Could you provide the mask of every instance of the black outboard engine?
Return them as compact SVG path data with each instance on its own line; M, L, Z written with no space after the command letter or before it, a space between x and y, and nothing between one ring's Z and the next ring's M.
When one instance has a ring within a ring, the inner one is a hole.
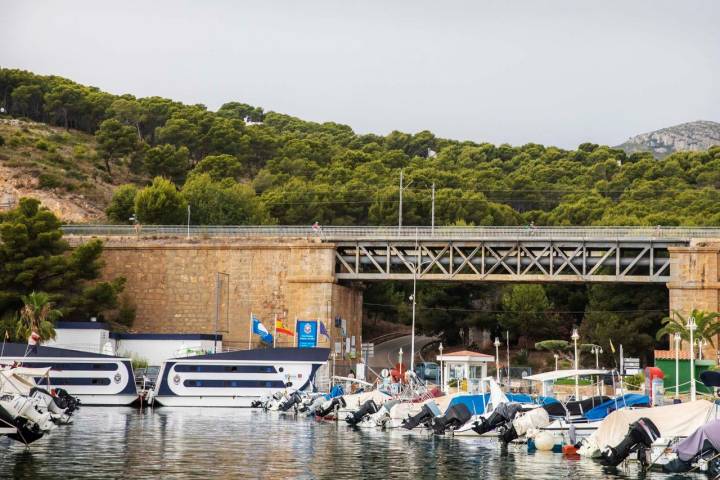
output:
M469 421L472 416L471 412L465 404L460 403L452 406L447 410L443 416L431 418L431 423L434 433L438 435L443 435L447 429L456 429Z
M365 402L360 408L353 413L348 415L345 420L350 425L354 426L358 424L365 416L375 414L379 409L378 405L371 399Z
M324 417L328 415L336 409L334 408L342 408L346 406L346 402L342 396L336 397L322 404L315 412L317 417Z
M403 420L401 426L407 430L411 430L421 424L428 425L432 420L435 415L428 405L423 405L420 412L415 415Z
M298 405L301 401L301 395L297 392L293 392L288 399L278 405L278 410L283 412L287 412L294 406Z
M656 439L660 438L660 433L657 427L650 419L643 417L629 426L628 435L615 447L609 447L602 452L600 460L601 464L614 467L618 465L628 457L634 451L638 451L638 458L642 464L646 464L647 451Z
M471 428L480 435L498 428L505 425L513 420L520 408L519 404L509 404L501 403L496 407L491 415L487 418L481 417L480 422L478 422Z
M79 410L81 402L78 398L70 395L65 389L61 388L55 388L55 395L54 399L56 404L61 408L65 408L67 414L70 414L76 410Z

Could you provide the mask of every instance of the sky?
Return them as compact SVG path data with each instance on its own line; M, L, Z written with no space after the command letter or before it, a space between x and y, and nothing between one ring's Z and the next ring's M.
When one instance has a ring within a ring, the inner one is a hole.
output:
M500 0L438 1L412 0L194 1L0 0L0 66L62 76L118 94L130 93L139 97L157 95L189 103L202 103L214 110L227 101L239 101L314 121L333 121L350 125L356 132L386 134L394 129L414 133L426 129L446 138L518 145L532 142L571 148L587 141L615 146L633 135L693 120L720 120L720 2L713 0Z

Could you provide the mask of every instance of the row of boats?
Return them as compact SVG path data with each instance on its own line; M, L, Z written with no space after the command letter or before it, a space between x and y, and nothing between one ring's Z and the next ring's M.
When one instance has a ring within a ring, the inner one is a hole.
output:
M484 438L504 444L523 443L530 450L553 451L576 458L580 456L591 458L608 467L616 468L622 464L637 461L642 471L659 470L669 473L696 471L706 472L711 479L720 476L720 408L714 401L702 400L653 407L648 396L635 393L625 393L612 397L600 395L580 400L561 401L548 397L533 397L527 394L505 393L492 377L481 379L479 392L444 394L436 388L429 389L410 372L406 372L404 383L388 388L387 382L374 385L345 378L335 378L337 382L355 384L356 393L345 393L339 383L326 394L307 391L289 390L278 392L253 403L253 407L286 415L305 415L324 420L343 421L354 428L396 429L403 432L431 435ZM552 372L554 379L570 378L598 371L567 370ZM704 379L709 386L720 386L718 375L709 374Z
M628 393L612 396L597 395L586 399L563 401L550 397L504 392L493 378L481 379L478 392L445 394L436 387L429 388L410 372L405 372L403 383L390 383L388 376L375 385L352 379L335 380L354 384L353 393L337 384L325 394L316 389L316 373L328 362L328 349L277 348L219 353L167 360L161 367L154 387L147 392L146 400L152 405L202 407L252 407L287 415L306 415L325 420L343 421L354 428L397 429L404 432L492 439L503 444L526 443L529 449L551 450L594 458L608 466L616 466L632 458L639 461L643 469L660 468L670 471L704 470L716 477L720 472L720 413L714 401L702 400L651 407L648 396ZM80 405L126 405L138 400L138 392L129 359L40 346L37 353L29 356L25 345L7 344L0 358L0 419L6 429L0 432L28 444L68 421ZM599 371L552 371L552 379L603 373ZM717 376L705 378L707 385L720 386Z

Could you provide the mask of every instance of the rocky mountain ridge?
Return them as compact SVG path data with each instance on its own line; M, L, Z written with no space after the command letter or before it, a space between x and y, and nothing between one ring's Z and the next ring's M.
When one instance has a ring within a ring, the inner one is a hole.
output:
M650 152L657 158L662 158L676 151L696 151L705 150L715 145L720 145L720 123L711 121L700 120L681 124L641 134L631 137L625 142L617 146L628 153L643 152Z

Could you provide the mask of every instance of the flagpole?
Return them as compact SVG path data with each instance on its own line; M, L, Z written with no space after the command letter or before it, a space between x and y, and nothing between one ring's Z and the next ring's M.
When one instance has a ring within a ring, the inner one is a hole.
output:
M298 348L299 344L297 323L298 323L298 320L296 316L295 322L296 320L295 331L295 347Z
M277 313L275 313L274 318L274 331L273 344L273 348L276 348L277 330Z
M253 318L253 314L251 310L250 321L249 337L248 342L248 350L251 349L252 336Z

